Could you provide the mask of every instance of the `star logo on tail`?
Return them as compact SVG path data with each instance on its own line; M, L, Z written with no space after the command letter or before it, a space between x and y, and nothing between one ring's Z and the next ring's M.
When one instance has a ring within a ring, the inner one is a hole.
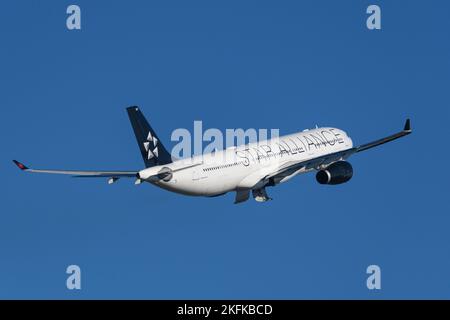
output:
M149 132L146 140L143 144L145 149L147 153L147 159L149 160L155 157L158 157L158 149L157 144L158 140L157 138L152 136L151 132ZM150 146L151 142L153 146L152 148L152 150Z

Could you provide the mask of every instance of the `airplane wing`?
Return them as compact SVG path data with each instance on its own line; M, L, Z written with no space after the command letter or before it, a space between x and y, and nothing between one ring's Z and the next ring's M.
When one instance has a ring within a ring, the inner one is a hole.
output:
M358 152L364 151L366 150L380 145L394 140L410 134L412 131L410 121L410 119L407 119L404 126L403 130L399 132L383 138L376 140L372 142L361 145L355 148L357 153Z
M310 159L301 161L291 161L285 162L272 169L269 173L266 171L261 171L259 175L257 174L253 176L249 180L245 181L245 188L252 188L251 185L253 186L269 183L271 178L276 178L281 179L290 176L299 172L314 169L318 170L322 167L325 167L336 161L343 160L358 152L364 151L369 149L405 136L412 132L410 121L410 119L407 119L404 126L403 130L399 132L383 138L345 150Z
M74 177L108 177L112 178L131 177L136 177L138 172L136 171L91 171L69 170L61 170L33 169L29 168L19 161L13 160L17 167L23 171L27 172L36 173L42 173L55 174L70 175Z

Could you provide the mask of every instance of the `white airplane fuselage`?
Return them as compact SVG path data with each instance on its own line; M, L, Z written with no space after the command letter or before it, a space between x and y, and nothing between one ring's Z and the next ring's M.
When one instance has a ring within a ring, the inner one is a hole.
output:
M324 127L304 131L263 141L247 144L189 158L175 161L169 164L151 167L140 171L139 176L142 181L146 181L170 191L187 195L202 196L214 196L241 189L254 189L265 185L259 185L261 176L265 173L269 174L285 163L305 161L352 148L353 144L352 140L343 130L329 127ZM168 181L160 180L153 182L150 178L162 170L169 170L174 171ZM302 168L290 175L271 182L278 184L286 181L298 174L315 170L311 168ZM189 168L177 171L177 168Z

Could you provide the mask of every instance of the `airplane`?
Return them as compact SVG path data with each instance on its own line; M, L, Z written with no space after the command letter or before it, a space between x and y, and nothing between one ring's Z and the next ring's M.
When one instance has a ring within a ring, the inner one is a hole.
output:
M251 194L256 201L261 202L271 200L265 189L283 183L300 174L316 171L316 179L319 184L328 185L335 185L347 182L353 177L353 167L347 160L350 156L405 136L412 132L410 119L406 120L402 131L368 143L356 146L346 132L337 128L323 127L306 130L292 134L253 143L249 143L184 159L173 158L137 106L126 108L145 165L144 169L137 171L95 171L31 169L19 161L13 160L17 167L26 172L70 175L77 177L96 177L107 178L110 185L121 178L135 178L135 184L147 182L166 190L185 195L213 197L220 196L230 192L235 192L235 204L247 201Z

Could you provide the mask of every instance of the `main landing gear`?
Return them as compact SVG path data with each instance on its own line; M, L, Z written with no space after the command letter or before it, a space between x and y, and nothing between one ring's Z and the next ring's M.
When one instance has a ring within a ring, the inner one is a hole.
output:
M272 200L273 199L269 197L265 189L265 187L262 188L258 189L256 189L252 190L252 193L255 200L259 202L264 202L270 200Z
M263 188L253 189L254 190L249 189L240 189L236 190L236 193L235 204L244 202L248 200L250 196L250 190L252 191L253 198L258 202L264 202L269 200L273 200L267 194L265 187L261 187Z

